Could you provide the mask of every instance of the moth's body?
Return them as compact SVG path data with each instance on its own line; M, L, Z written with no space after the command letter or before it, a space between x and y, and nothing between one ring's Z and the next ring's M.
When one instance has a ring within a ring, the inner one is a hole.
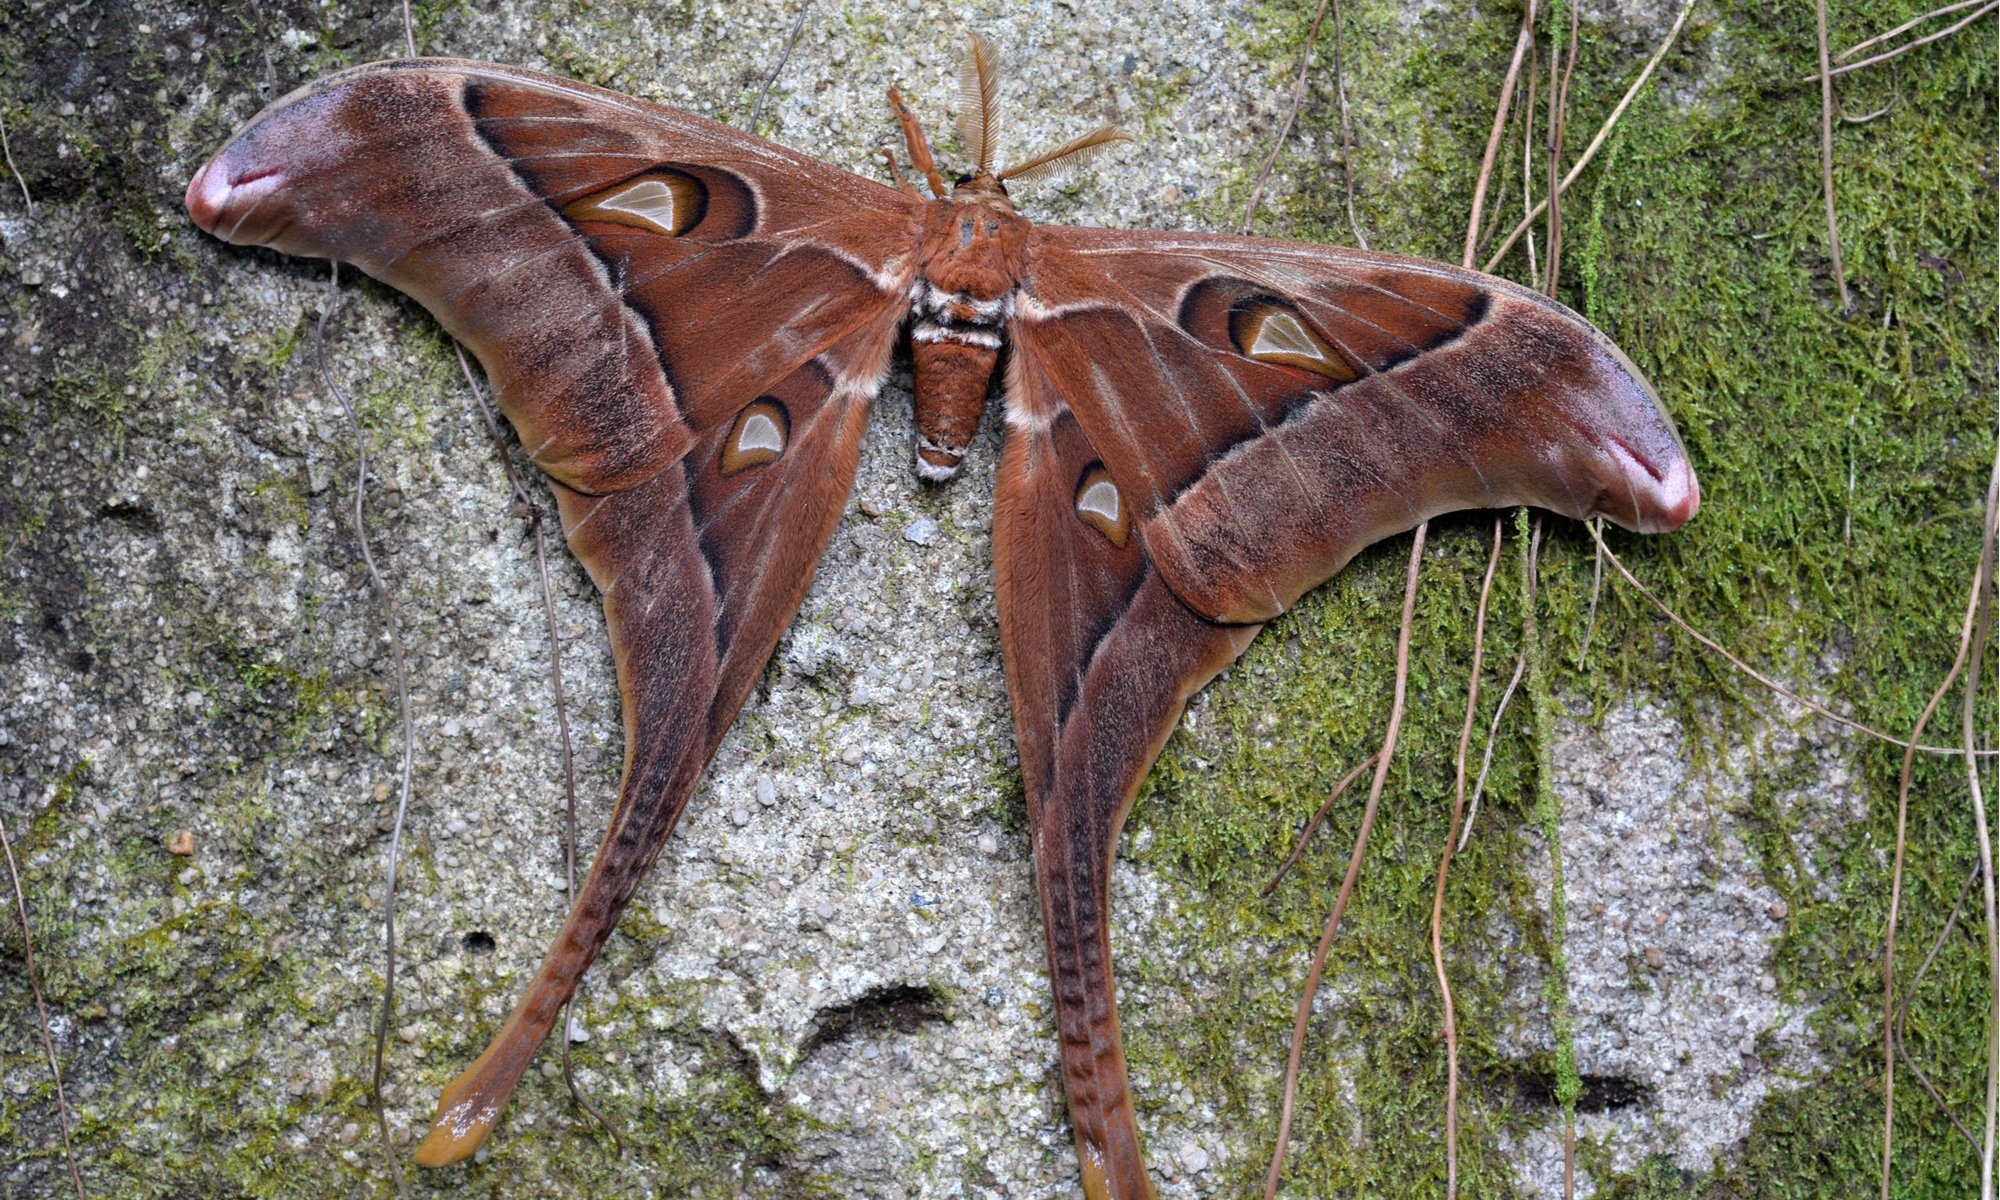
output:
M1066 1094L1089 1200L1150 1197L1118 1030L1106 917L1110 860L1130 802L1190 695L1229 664L1266 621L1369 544L1451 509L1527 503L1651 532L1674 528L1693 515L1699 493L1672 423L1624 355L1567 309L1498 278L1393 256L1248 238L1035 226L1018 215L1001 184L1112 139L1104 129L1010 170L990 171L993 82L983 50L965 88L978 169L947 195L912 116L896 101L910 151L934 194L888 188L715 123L532 71L445 59L373 64L301 88L254 120L190 182L186 203L197 224L228 239L351 262L418 299L481 359L526 452L549 476L571 547L602 591L625 710L626 766L615 813L574 908L516 1009L480 1057L445 1089L418 1161L440 1166L472 1155L639 885L794 613L845 506L869 409L905 329L914 359L919 472L947 477L971 440L1004 346L1007 419L992 534L1002 643L1033 840Z
M912 312L909 337L914 369L913 406L918 437L916 468L922 478L938 483L953 476L978 426L1011 319L1014 296L1024 272L1031 223L1017 214L998 180L984 173L956 186L951 196L926 202L917 282L909 289Z

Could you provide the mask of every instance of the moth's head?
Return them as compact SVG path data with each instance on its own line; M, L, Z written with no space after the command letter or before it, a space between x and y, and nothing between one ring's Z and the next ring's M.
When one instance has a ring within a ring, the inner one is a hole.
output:
M954 202L983 204L1007 212L1014 212L1014 207L1008 192L1001 180L991 172L981 172L976 174L961 175L954 182L951 198Z

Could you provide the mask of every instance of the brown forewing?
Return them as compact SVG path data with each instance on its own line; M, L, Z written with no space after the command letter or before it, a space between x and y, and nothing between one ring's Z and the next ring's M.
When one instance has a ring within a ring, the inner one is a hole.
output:
M210 214L220 237L349 262L416 298L479 356L526 448L552 476L579 491L600 493L635 484L688 451L700 431L889 307L900 311L915 264L917 205L901 193L707 120L536 72L453 59L366 66L331 76L271 106L209 165L261 193L251 202ZM685 173L704 194L699 218L673 238L566 214L565 209L659 168Z
M1140 532L1165 582L1200 614L1223 621L1264 620L1334 573L1364 546L1454 508L1530 503L1579 517L1600 513L1640 529L1675 525L1687 515L1663 512L1658 498L1630 488L1632 457L1660 474L1686 468L1676 433L1648 387L1587 323L1551 301L1497 279L1432 263L1330 247L1232 237L1037 227L1012 341L1055 382L1135 508ZM1293 365L1300 357L1246 344L1244 313L1281 312L1323 359L1318 372Z

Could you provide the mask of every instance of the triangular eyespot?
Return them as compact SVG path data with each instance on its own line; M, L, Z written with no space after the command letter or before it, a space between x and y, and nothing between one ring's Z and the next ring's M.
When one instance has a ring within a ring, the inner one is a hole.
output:
M699 180L681 172L662 168L642 174L568 204L562 212L572 222L594 221L618 224L666 236L679 236L697 224L706 208L707 190Z
M785 452L789 438L789 416L782 403L767 395L756 400L741 411L723 444L720 462L720 473L726 476L776 460Z
M1118 547L1125 547L1130 531L1130 515L1122 496L1109 474L1101 464L1093 464L1080 478L1074 501L1075 510L1079 518Z
M1230 312L1230 334L1239 352L1255 360L1302 369L1341 383L1354 382L1360 373L1292 307L1274 299L1261 298L1240 303Z

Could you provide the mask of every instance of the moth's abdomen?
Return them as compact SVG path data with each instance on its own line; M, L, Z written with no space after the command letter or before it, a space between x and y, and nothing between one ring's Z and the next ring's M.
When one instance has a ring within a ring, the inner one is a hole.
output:
M1001 346L1004 324L1011 314L1011 294L983 301L967 293L951 293L927 282L915 286L911 342L915 377L913 403L917 432L916 465L920 477L939 483L953 477L978 427Z

